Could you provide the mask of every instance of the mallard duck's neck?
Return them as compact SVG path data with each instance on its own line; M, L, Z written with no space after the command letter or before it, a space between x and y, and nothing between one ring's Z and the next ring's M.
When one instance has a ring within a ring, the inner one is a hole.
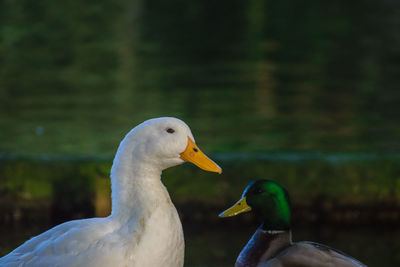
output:
M257 205L253 208L254 212L262 224L260 228L267 231L272 230L276 231L281 230L289 230L291 226L291 218L290 205L286 199L282 196L280 197L276 197L274 202L265 202L261 205Z
M260 262L266 261L274 256L282 250L287 247L292 243L290 230L264 230L261 225L253 235L238 257L235 267L249 266L256 266Z

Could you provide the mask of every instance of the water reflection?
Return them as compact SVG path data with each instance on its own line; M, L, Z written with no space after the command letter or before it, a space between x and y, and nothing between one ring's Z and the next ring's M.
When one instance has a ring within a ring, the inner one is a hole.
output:
M364 0L349 3L342 1L330 2L329 6L315 1L306 4L291 0L276 2L255 0L250 2L174 1L91 2L80 6L74 4L32 3L28 1L2 2L6 12L2 18L2 51L0 137L0 150L8 153L39 154L112 154L122 134L134 125L150 117L166 115L178 116L189 122L207 150L218 152L261 152L269 150L290 150L399 151L400 130L398 122L400 93L398 89L400 70L397 66L400 53L399 20L399 4L394 1L373 2ZM36 134L39 126L41 134Z
M383 228L345 227L340 228L329 226L317 227L301 226L293 228L293 235L294 241L299 241L310 240L326 244L341 250L359 259L369 266L397 266L400 261L398 254L400 247L400 234L399 229L387 226ZM185 257L185 267L197 267L204 266L213 267L232 266L238 254L258 226L255 224L248 224L229 223L231 224L204 225L200 228L198 224L184 224L185 239L186 244ZM38 224L37 222L28 224L15 224L6 231L3 227L0 233L3 237L0 242L0 256L8 252L32 236L40 233L51 227L47 224Z
M342 229L330 226L318 227L301 226L293 229L293 238L294 242L307 240L322 243L328 245L345 252L362 261L369 266L397 266L398 262L397 252L400 245L398 241L399 233L398 229L388 227L384 230L381 228L365 228L359 227ZM231 225L230 227L210 227L205 229L185 230L186 246L186 257L185 266L232 266L238 254L258 226Z
M0 154L5 155L0 164L3 181L0 185L1 198L13 194L36 199L61 190L57 182L60 166L39 168L21 163L11 175L9 164L3 160L13 155L60 155L73 158L79 155L93 155L110 159L123 135L135 125L151 117L170 115L180 117L190 125L203 150L234 160L234 166L220 185L204 193L215 194L218 188L224 188L224 200L238 192L227 190L256 177L264 176L286 182L297 197L309 196L310 188L317 190L312 196L324 193L353 200L398 200L398 159L381 156L388 152L398 153L400 149L400 108L400 67L400 3L394 0L376 1L365 0L320 2L316 1L303 2L295 0L269 1L258 0L244 1L179 1L88 1L84 3L18 0L0 2ZM369 230L326 230L332 234L324 236L310 234L302 228L296 236L330 244L360 258L372 266L398 266L397 230L381 232ZM211 228L187 231L188 267L211 263L230 266L242 244L247 240L249 233L239 233L241 240L226 242L237 236ZM181 203L196 197L198 181L183 187L180 180L170 180L169 187ZM18 224L11 235L0 240L14 247L30 235L48 228L38 224L35 229ZM273 160L283 156L279 151L295 151L284 155L309 160L306 166L288 167L287 163L279 164ZM110 195L99 187L85 192L101 204L88 204L88 214L101 213L96 209L107 201L97 195ZM322 157L319 151L342 152L329 157L328 161L346 163L335 170L317 162ZM271 160L251 170L235 161L240 158L251 159L253 163L264 159ZM361 162L367 160L362 155L372 155L380 163L361 165L350 161L354 156ZM210 243L223 247L226 243L233 244L231 249L206 251ZM97 179L99 175L84 171L86 179ZM207 185L214 185L215 181L205 179ZM1 202L5 208L15 202ZM87 186L84 181L71 186ZM107 187L108 179L93 184L103 183ZM73 175L66 166L66 175ZM305 182L299 185L298 178Z

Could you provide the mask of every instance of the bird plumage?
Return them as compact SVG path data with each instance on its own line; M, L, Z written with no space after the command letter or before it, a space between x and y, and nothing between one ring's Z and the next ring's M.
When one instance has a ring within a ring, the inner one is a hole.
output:
M348 256L337 250L321 244L307 241L299 242L292 242L290 230L275 232L268 231L258 228L247 244L243 249L236 260L235 267L293 267L291 266L300 267L361 267L365 265L353 258Z
M184 240L181 222L178 213L171 200L167 190L161 181L162 170L183 163L183 155L188 149L190 140L195 147L193 135L188 126L183 122L175 118L159 118L146 121L133 129L128 133L121 143L116 154L111 171L112 197L112 212L110 216L103 218L95 218L70 221L59 225L27 241L19 247L0 259L0 266L14 267L29 266L76 267L80 266L107 267L127 266L140 267L144 266L149 267L182 267L184 259ZM190 152L190 156L185 156L185 160L192 161L201 168L217 172L221 172L220 168L208 158L196 147L196 153Z
M232 207L220 214L220 217L225 217L234 216L244 212L253 211L260 219L262 223L240 253L235 263L235 267L339 267L365 267L365 265L353 258L337 250L324 245L312 242L292 242L291 233L291 216L289 196L288 192L279 184L273 181L265 179L251 182L245 189L241 199Z

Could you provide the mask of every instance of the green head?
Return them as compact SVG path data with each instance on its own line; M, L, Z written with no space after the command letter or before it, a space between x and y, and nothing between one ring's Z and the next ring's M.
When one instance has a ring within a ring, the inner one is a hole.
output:
M225 217L234 216L238 214L252 210L263 222L263 228L266 230L286 230L290 228L290 205L288 193L281 185L273 181L264 179L251 182L244 191L241 199L233 206L219 215L221 217Z

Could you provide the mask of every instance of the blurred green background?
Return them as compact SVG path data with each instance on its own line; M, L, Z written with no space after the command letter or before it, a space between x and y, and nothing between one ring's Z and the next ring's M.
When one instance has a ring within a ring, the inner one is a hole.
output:
M251 216L221 220L216 215L237 200L248 181L261 178L275 179L287 187L292 196L295 240L311 240L327 244L356 257L370 266L400 266L400 253L400 146L400 2L393 0L316 1L282 0L215 1L149 0L58 1L0 0L0 211L0 255L7 253L30 237L66 220L96 216L107 216L110 208L109 170L118 144L131 128L149 118L164 116L179 117L190 126L200 148L222 166L224 173L220 176L203 172L188 164L164 171L163 179L182 217L186 241L186 266L232 266L239 252L258 224Z

